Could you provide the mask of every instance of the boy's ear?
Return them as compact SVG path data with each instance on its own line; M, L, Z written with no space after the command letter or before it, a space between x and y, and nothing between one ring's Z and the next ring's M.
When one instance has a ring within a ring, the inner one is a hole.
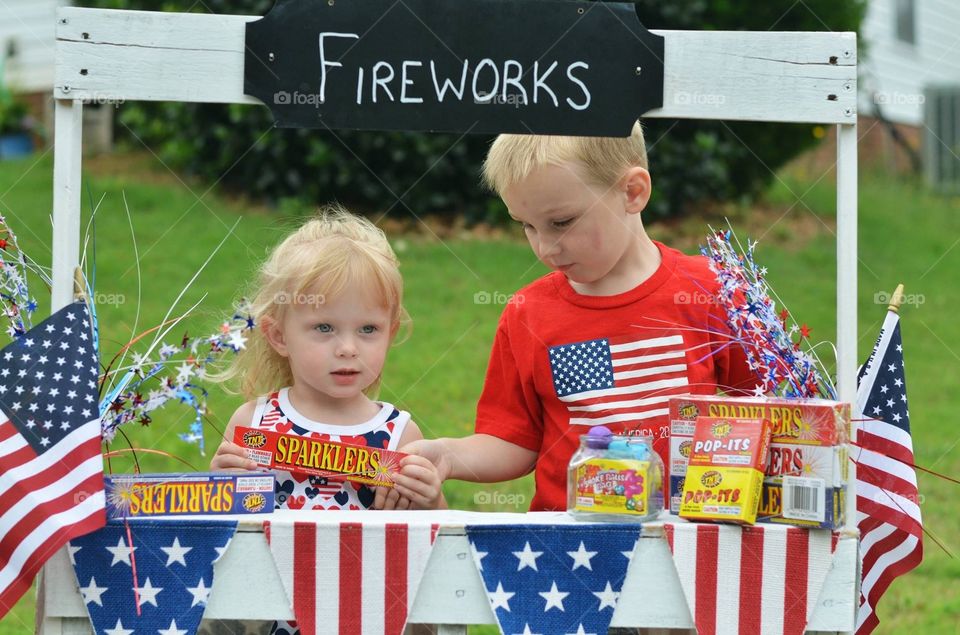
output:
M282 329L276 318L265 316L260 320L260 328L265 338L272 348L280 355L284 357L288 356L288 350Z
M638 166L635 166L627 170L622 179L623 189L626 196L626 204L625 208L628 213L639 213L643 211L648 203L652 192L652 187L651 178L648 170Z

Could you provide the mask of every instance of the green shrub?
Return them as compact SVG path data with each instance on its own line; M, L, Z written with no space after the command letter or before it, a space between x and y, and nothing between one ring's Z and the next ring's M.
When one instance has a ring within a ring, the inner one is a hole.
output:
M268 109L237 105L129 103L121 107L118 132L132 144L145 143L168 164L232 190L276 204L295 198L307 205L337 200L356 209L385 212L400 217L430 213L465 214L469 221L505 219L502 205L492 201L479 190L479 168L491 138L479 135L438 134L290 129L271 129L272 119ZM816 142L811 125L651 119L644 121L654 180L654 196L646 217L666 217L695 209L705 201L749 198L766 186L781 165ZM635 6L644 26L656 29L758 30L857 30L865 10L865 0L772 0L766 3L726 0L639 0ZM268 13L271 0L207 0L203 3L150 0L88 0L86 6L173 11L190 10L255 15Z

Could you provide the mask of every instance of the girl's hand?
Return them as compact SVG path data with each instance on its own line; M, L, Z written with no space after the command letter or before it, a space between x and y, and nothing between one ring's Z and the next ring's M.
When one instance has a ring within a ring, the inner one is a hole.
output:
M389 487L377 486L375 489L374 509L381 510L405 510L410 508L411 504L410 500L400 495L396 487Z
M436 468L429 460L417 455L409 455L400 462L400 472L393 474L394 488L377 487L374 507L377 509L437 509L445 506L441 488L442 481Z
M218 448L211 462L210 468L214 471L235 470L252 470L258 468L257 463L247 456L245 449L236 444L227 441L223 441Z
M415 455L409 455L400 462L400 472L394 475L394 488L402 499L410 500L410 507L414 509L437 509L441 507L443 499L441 486L442 480L436 467L432 462L421 456Z

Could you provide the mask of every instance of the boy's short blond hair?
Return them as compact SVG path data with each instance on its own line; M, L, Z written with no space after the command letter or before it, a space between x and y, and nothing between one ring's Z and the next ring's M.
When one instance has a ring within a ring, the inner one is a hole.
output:
M613 186L629 168L637 166L647 169L648 165L644 137L640 123L636 121L629 137L587 137L503 134L498 136L490 148L483 166L483 178L485 185L500 195L509 187L525 179L535 170L546 165L556 165L570 161L576 161L584 167L588 178L596 184L605 187Z

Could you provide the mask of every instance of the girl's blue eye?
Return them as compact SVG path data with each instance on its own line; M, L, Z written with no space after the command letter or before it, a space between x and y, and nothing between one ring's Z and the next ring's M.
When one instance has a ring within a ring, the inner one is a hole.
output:
M331 325L326 323L323 323L316 326L315 330L322 333L330 333L333 329Z
M360 328L360 332L363 334L371 334L377 331L379 328L374 325L366 325Z
M560 228L568 226L572 221L573 219L571 218L569 219L559 220L553 221L553 225L556 227Z

